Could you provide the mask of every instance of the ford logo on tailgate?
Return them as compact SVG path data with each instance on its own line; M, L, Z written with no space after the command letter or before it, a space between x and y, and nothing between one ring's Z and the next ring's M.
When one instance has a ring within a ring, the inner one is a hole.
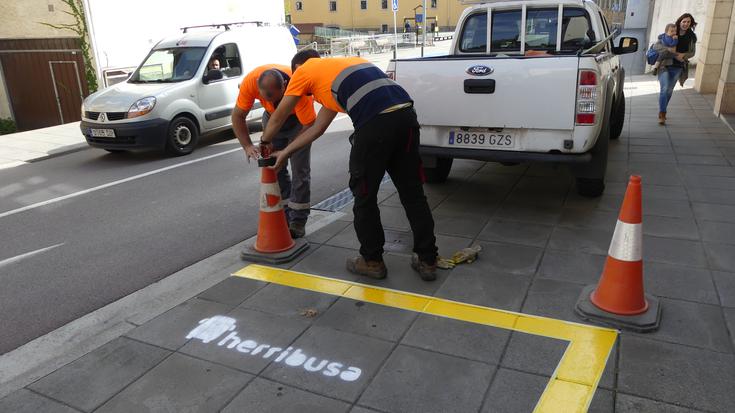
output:
M490 67L482 65L475 65L470 67L469 67L466 72L468 74L474 76L486 76L492 74L495 70Z

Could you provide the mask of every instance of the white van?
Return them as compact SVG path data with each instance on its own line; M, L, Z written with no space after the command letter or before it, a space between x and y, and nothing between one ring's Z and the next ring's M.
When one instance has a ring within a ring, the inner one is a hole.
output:
M157 148L175 156L190 154L195 148L200 135L231 128L231 113L236 101L242 78L253 68L266 63L277 63L288 65L296 51L294 39L285 26L271 26L256 22L225 24L184 28L181 35L160 40L128 80L90 95L83 101L81 130L90 146L115 152L138 148ZM262 107L256 103L247 120L253 120L262 116ZM216 60L220 68L213 68Z

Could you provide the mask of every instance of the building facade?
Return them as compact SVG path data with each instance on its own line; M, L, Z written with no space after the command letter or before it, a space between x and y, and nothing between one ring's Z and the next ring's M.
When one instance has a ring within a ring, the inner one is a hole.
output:
M287 10L290 14L291 23L299 27L303 25L320 26L355 31L393 32L393 21L392 0L285 0ZM468 7L459 0L426 0L429 31L436 27L441 31L453 30L463 10ZM415 17L417 13L422 14L423 0L398 0L397 23L397 31L404 32L405 22L409 23L412 30L415 29Z
M19 130L32 129L78 120L80 116L79 108L82 98L88 91L78 39L72 32L53 28L43 24L74 24L74 19L65 13L66 7L60 0L3 0L0 4L0 15L2 19L0 26L0 118L13 118Z

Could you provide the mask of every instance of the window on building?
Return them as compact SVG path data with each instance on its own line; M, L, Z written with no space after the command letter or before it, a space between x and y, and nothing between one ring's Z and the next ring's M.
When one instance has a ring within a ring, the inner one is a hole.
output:
M381 29L382 33L387 33L388 31L388 25L386 24L382 24Z
M298 11L302 11L303 9L303 2L301 1L296 1L295 5L295 9Z
M439 0L431 0L430 7L433 8L437 8L437 1Z
M384 9L388 9L388 0L381 0L381 8Z
M337 2L335 1L329 1L329 11L332 12L336 12L337 10Z
M360 2L360 6L361 10L367 10L367 0L361 0Z

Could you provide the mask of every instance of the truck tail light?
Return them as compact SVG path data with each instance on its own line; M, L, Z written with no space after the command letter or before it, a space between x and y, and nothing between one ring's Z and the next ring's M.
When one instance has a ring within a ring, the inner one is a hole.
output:
M589 70L580 70L578 77L578 88L576 106L576 125L595 125L598 106L598 97L599 93L598 76L597 72Z

